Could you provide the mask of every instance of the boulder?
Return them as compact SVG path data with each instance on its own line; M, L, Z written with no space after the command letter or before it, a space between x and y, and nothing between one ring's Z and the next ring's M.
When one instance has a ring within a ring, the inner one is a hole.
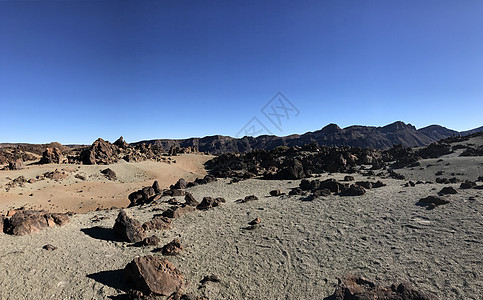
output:
M475 188L477 186L475 182L469 181L465 181L460 184L460 189L468 189Z
M282 194L281 190L278 189L270 191L270 195L273 196L278 196L282 195Z
M159 185L158 181L154 181L152 187L154 189L154 193L157 194L161 194L162 192L162 191Z
M85 164L90 164L88 165L97 164L106 164L104 165L115 163L118 159L115 150L118 146L113 145L107 141L105 141L101 138L99 138L88 148L81 152L80 157L81 161Z
M105 175L105 177L109 180L115 180L117 179L117 175L116 174L112 169L108 168L105 169L100 172Z
M200 204L199 203L194 197L191 193L187 192L186 193L185 197L186 205L192 206L196 206L195 207Z
M240 200L241 203L245 203L246 202L258 200L258 198L254 195L251 195L247 196L243 199Z
M39 162L41 164L53 164L51 163L59 164L63 162L64 161L64 157L61 150L56 147L52 147L54 148L48 148L43 152L42 157Z
M174 206L166 210L161 214L164 216L170 218L177 218L181 216L186 213L190 212L195 211L195 208L191 206L187 205L184 205L180 206Z
M449 194L456 194L457 192L453 187L449 186L447 187L445 187L438 193L442 195Z
M148 187L143 187L143 188L130 194L128 197L130 201L129 207L146 204L152 202L153 198L156 194L155 192L155 188L154 188L150 186L146 186Z
M421 206L425 206L429 208L433 208L439 205L442 205L450 203L451 202L447 200L440 197L434 196L427 196L427 197L420 199L416 204L416 205Z
M125 273L128 280L132 282L136 289L147 295L151 294L168 296L179 291L183 285L183 277L177 268L169 261L148 255L149 256L138 257L134 258L125 268Z
M297 159L294 159L292 164L291 165L284 168L278 173L276 177L279 179L288 179L286 180L300 179L306 177L302 163Z
M171 186L171 189L185 189L187 187L187 183L185 179L184 178L180 178L175 185Z
M179 240L180 239L174 239L174 240L164 246L163 246L161 250L163 255L178 255L181 251L185 250L184 249Z
M364 278L351 275L347 275L340 279L333 294L327 299L336 300L378 299L391 300L436 300L437 298L429 294L426 294L418 290L411 288L408 284L404 283L397 285L394 284L387 287L380 286Z
M216 207L226 202L224 198L218 197L219 198L208 197L204 197L202 201L196 208L200 210L203 210L211 208Z
M8 164L8 169L11 170L20 170L24 168L24 164L22 159L18 158L20 159L18 159L14 161L10 161Z
M365 190L362 186L351 184L349 188L340 193L341 196L359 196L365 194Z
M134 243L139 242L146 238L146 234L144 229L141 223L137 220L128 216L124 210L121 210L118 215L115 221L114 227L113 227L115 234L122 238L125 241Z
M6 233L14 235L24 235L33 233L44 229L48 227L54 227L55 225L62 226L68 223L69 219L66 214L58 213L50 213L43 211L21 210L14 213L10 219L5 219L3 231Z
M161 239L154 235L150 237L147 237L141 242L142 246L157 246L159 244L160 240Z
M151 220L146 222L142 225L143 229L148 230L162 230L169 229L171 226L171 221L172 220L167 217L163 216L156 216Z

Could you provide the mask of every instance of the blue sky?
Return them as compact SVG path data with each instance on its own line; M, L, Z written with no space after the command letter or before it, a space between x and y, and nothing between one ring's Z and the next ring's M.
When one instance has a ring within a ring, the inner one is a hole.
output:
M399 120L421 127L436 123L458 131L483 126L483 1L327 1L55 1L0 1L0 142L31 142L92 143L98 136L113 141L122 134L128 142L156 138L183 138L218 134L234 136L254 117L272 134L282 135L318 130L330 122L343 127L356 124L380 126ZM280 90L300 113L289 115L276 126L260 111Z

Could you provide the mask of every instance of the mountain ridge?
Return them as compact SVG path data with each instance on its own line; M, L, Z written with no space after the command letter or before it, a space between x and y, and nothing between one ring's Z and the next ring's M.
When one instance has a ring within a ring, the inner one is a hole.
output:
M299 146L311 143L329 146L352 146L366 148L387 149L397 144L401 144L405 147L414 147L425 146L442 139L456 135L466 135L477 132L483 131L483 126L473 129L460 132L435 124L418 129L414 126L400 121L383 126L370 126L356 125L340 128L337 124L331 123L318 130L301 134L293 134L286 136L262 135L257 137L245 136L241 138L236 138L228 136L216 135L183 139L163 139L145 140L133 143L133 145L144 144L150 144L162 147L166 150L176 147L196 147L202 152L208 152L214 154L229 153L227 152L241 153L259 149L270 150L279 146Z

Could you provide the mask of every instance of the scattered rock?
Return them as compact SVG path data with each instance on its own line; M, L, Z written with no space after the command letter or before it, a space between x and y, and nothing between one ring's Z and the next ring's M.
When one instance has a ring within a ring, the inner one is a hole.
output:
M255 225L261 223L261 220L258 216L257 218L253 220L248 223L250 225Z
M451 202L447 200L440 197L434 196L427 196L427 197L420 199L416 204L416 205L421 206L425 206L431 209L437 206L447 204Z
M87 180L86 179L86 177L80 174L75 174L74 177L83 181Z
M133 282L136 289L147 295L152 294L168 296L180 290L183 285L183 277L179 271L175 268L173 264L166 260L158 258L157 258L150 255L142 257L137 257L125 267L125 273L128 280Z
M216 283L221 282L221 278L217 275L216 274L212 274L204 277L200 282L200 283L204 285L205 283L210 282L214 282Z
M182 251L184 250L183 246L182 246L180 241L178 239L174 239L174 240L164 246L163 246L161 250L163 255L177 255Z
M349 175L347 175L344 177L344 181L354 181L354 177Z
M141 223L137 220L128 216L124 210L121 210L116 218L115 223L113 228L115 233L125 241L133 243L140 242L146 238L146 234L144 229Z
M273 196L278 196L282 195L282 194L281 190L278 189L270 191L270 195Z
M53 227L56 225L63 226L69 222L69 218L66 214L58 213L51 213L43 211L22 210L20 211L16 211L11 217L4 220L4 232L9 234L16 235L24 235L34 233L49 227Z
M468 189L475 188L477 186L475 182L469 181L465 181L460 184L460 189Z
M349 188L339 194L342 196L359 196L365 194L366 191L365 190L362 186L351 184Z
M56 147L52 147L54 148L48 148L43 152L42 157L39 162L41 164L60 164L64 162L64 157L61 150Z
M194 211L195 209L194 207L187 205L184 205L180 206L174 206L164 211L162 215L169 218L178 218L184 214L190 212Z
M53 251L57 249L58 248L50 244L46 244L48 245L45 245L41 248L48 251Z
M225 203L226 202L224 198L218 197L219 198L208 197L204 197L202 201L196 208L200 210L207 209L221 205L221 203Z
M142 246L157 246L159 244L160 240L161 239L154 235L150 237L147 237L141 242Z
M116 174L112 169L108 168L105 169L100 172L105 175L105 177L109 180L116 180L117 178Z
M247 196L243 199L239 199L238 201L242 203L245 203L246 202L258 200L258 198L254 195L250 195L248 196Z
M364 278L351 275L347 275L344 277L339 279L339 282L333 294L325 299L338 300L357 300L374 299L397 300L436 300L437 298L433 296L411 288L408 284L402 283L396 286L395 284L388 287L382 287Z
M185 200L186 205L192 206L196 206L195 207L200 204L194 197L191 193L187 192L186 191Z
M141 226L146 230L162 230L169 229L171 226L171 221L172 220L167 217L163 216L156 216L151 220L146 222Z
M449 194L456 194L457 192L453 187L447 186L449 187L445 187L438 193L442 195Z

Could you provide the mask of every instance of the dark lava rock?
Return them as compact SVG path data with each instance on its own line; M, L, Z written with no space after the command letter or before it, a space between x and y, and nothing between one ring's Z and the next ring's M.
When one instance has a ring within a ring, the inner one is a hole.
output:
M331 195L331 191L328 189L317 189L312 192L313 197L323 197Z
M169 218L177 218L181 216L186 213L190 212L195 211L195 207L194 207L187 205L183 205L179 206L175 206L171 207L163 212L162 215Z
M433 208L436 206L442 205L450 203L451 202L447 200L436 196L427 196L427 197L420 199L416 204L416 205L421 206L425 206L429 208Z
M172 263L166 260L149 255L142 257L137 257L125 267L125 272L127 279L133 283L136 289L147 295L151 294L168 296L179 291L183 285L183 277L177 268L176 269Z
M218 197L219 198L208 197L204 197L202 201L196 208L200 210L203 210L218 206L226 202L224 198Z
M453 187L447 186L449 187L445 187L438 193L442 195L447 194L456 194L457 192Z
M352 184L349 188L340 193L341 196L359 196L365 194L365 189L361 186Z
M109 180L115 180L117 179L117 175L116 174L112 169L108 168L105 169L100 172L105 175L105 177Z
M354 177L349 175L347 175L344 177L344 181L354 181Z
M180 239L174 239L174 240L164 246L163 246L161 250L163 255L178 255L181 251L185 250L184 249L179 240Z
M124 240L128 242L137 243L135 242L140 242L146 238L146 234L144 229L141 223L137 220L128 216L124 210L121 210L118 215L115 221L114 227L113 227L115 234L122 238Z
M303 195L303 190L301 188L297 187L295 188L293 188L289 193L289 195Z
M172 220L167 217L163 216L156 216L151 220L146 222L141 226L146 230L162 230L169 229L171 226L171 221Z
M161 194L162 192L162 191L159 185L158 181L154 181L153 185L152 186L153 190L154 188L154 193L157 194Z
M24 235L34 233L49 227L52 227L56 225L61 226L65 225L69 222L69 218L66 214L58 213L50 213L43 211L38 211L27 210L23 211L18 211L10 218L5 218L4 223L3 231L8 234L17 235Z
M126 142L125 141L122 136L120 138L116 140L113 144L114 145L120 148L124 149L129 147L129 144Z
M278 189L270 191L270 195L273 196L278 196L282 195L282 194L281 190Z
M154 236L148 237L147 237L140 243L144 246L157 246L159 244L160 240L160 238L156 236L152 235Z
M91 165L94 164L105 164L105 165L114 163L118 160L115 154L115 148L118 146L113 145L109 142L105 141L101 138L98 138L89 148L82 151L80 155L80 158L83 163Z
M24 168L24 164L22 159L18 159L9 162L7 168L10 170L20 170Z
M156 190L155 188L151 186L146 186L148 187L143 187L143 188L130 194L128 197L130 201L129 207L146 204L152 202L153 198L156 194Z
M246 196L244 199L240 200L241 203L245 203L246 202L258 200L258 198L254 195L248 195L250 196Z
M185 197L186 205L192 206L196 206L200 204L199 203L194 197L191 193L187 192L186 193Z
M171 186L170 190L171 189L185 189L187 187L187 183L185 179L184 178L180 178L175 185Z
M50 244L46 244L48 245L45 245L41 248L48 251L53 251L57 249L58 248Z
M216 283L221 282L221 278L217 275L216 274L212 274L204 277L200 282L201 284L205 284L207 282L214 282Z
M475 188L477 186L475 182L467 181L460 183L460 189L468 189Z
M411 288L408 284L404 283L397 285L394 284L387 287L380 286L364 278L351 275L347 275L344 277L339 279L339 282L333 294L325 299L328 300L368 300L372 299L397 300L437 300L437 298L433 296Z

